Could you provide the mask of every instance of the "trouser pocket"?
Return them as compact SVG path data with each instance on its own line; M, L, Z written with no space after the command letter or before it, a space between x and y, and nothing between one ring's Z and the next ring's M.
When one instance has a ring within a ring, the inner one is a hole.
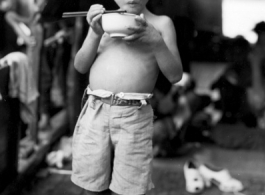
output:
M87 93L87 89L85 89L85 90L82 97L81 104L81 110L83 108L85 104L88 99L89 95Z

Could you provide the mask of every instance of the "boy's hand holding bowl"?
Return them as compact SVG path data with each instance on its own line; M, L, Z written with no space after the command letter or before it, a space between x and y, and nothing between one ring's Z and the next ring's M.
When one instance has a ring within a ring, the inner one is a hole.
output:
M137 22L136 22L135 18L137 15L129 13L106 13L102 15L102 27L104 31L110 35L110 37L115 38L123 38L127 36L132 34L134 32L133 30L128 28L128 27L133 26L137 26Z
M158 42L159 43L162 39L162 38L158 31L151 25L146 21L143 14L139 15L128 13L104 13L106 14L102 14L102 27L104 31L110 35L110 37L115 38L122 38L124 41L129 42L135 42L135 41L148 44L151 48L155 48Z

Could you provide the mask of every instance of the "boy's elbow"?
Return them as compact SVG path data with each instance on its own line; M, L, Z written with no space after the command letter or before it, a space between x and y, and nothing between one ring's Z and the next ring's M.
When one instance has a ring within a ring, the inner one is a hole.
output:
M171 83L174 84L178 82L182 79L183 71L182 67L181 69L180 67L175 74L171 75L172 76L168 78Z
M75 69L79 72L79 73L84 74L88 71L86 70L81 66L79 65L81 64L75 61L74 64Z
M79 73L84 74L87 72L87 71L82 68L78 67L75 66L75 68Z
M182 72L180 73L179 73L170 78L169 77L169 81L173 84L177 83L178 82L182 79L182 74L183 76Z

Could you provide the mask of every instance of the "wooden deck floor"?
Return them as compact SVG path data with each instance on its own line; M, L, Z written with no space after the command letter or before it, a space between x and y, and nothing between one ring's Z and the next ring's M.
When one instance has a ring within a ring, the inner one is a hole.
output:
M214 164L217 160L219 166L222 165L230 171L232 175L243 182L245 189L243 192L244 195L265 195L265 189L264 160L265 154L259 152L247 151L238 151L226 150L213 146L203 148L209 152L197 153L197 152L187 155L179 157L167 159L155 159L153 163L153 181L156 187L146 195L188 195L185 189L185 181L183 173L183 164L195 154L201 155L201 158L209 159L209 153L214 154L211 159ZM70 181L70 175L56 174L45 174L45 169L42 169L26 187L21 191L21 195L74 195L82 195L83 191ZM223 195L225 194L215 187L212 187L205 190L201 195ZM71 169L71 164L68 164L64 169ZM244 158L244 161L241 159Z
M24 188L26 185L27 187L28 181L32 181L32 177L36 177L35 176L36 171L38 171L40 166L45 158L46 155L52 147L52 145L56 143L60 138L61 137L66 134L67 124L67 120L66 122L67 117L66 112L67 111L63 110L57 114L52 118L51 125L52 126L50 130L46 132L40 133L41 136L39 144L35 146L34 150L30 156L26 158L19 158L18 162L18 166L17 175L9 185L5 188L3 192L1 192L1 195L19 195Z

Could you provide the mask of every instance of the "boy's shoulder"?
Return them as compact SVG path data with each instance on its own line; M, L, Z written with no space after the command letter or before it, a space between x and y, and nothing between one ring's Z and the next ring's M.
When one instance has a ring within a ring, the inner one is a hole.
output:
M157 28L162 30L163 29L168 27L169 26L173 25L173 22L170 17L169 17L165 15L158 15L152 14L150 17L149 22Z

